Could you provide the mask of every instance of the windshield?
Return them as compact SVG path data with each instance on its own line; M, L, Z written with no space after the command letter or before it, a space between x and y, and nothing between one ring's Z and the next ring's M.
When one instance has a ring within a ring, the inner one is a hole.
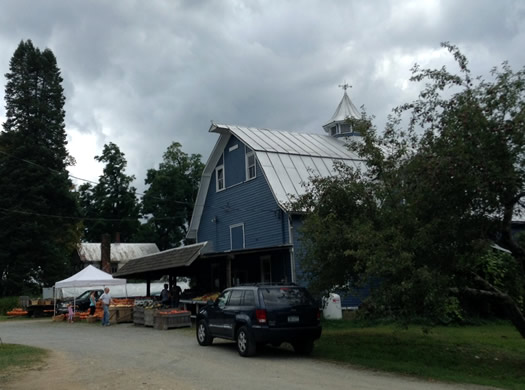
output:
M262 288L261 291L266 307L274 307L278 306L282 307L287 306L310 305L315 305L315 301L305 289L296 287L279 287L275 288Z
M76 300L87 299L89 299L89 295L91 294L92 290L87 290L89 291L86 291L77 297ZM97 299L100 294L97 290L95 293L95 298Z

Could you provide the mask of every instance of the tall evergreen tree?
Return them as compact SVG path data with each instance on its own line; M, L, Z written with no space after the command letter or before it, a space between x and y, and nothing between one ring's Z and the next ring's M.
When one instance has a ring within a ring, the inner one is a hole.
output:
M193 206L197 193L201 175L204 168L200 154L188 154L182 151L182 145L174 141L167 149L163 156L163 160L158 169L152 169L148 170L145 182L149 186L142 201L142 212L150 216L147 223L141 226L140 234L137 239L141 241L154 241L162 251L163 250L179 246L186 236L187 230L193 211Z
M69 273L69 259L79 239L79 229L75 218L79 214L75 196L71 191L72 186L66 167L74 162L66 148L64 97L60 72L53 52L48 49L41 51L28 40L20 43L10 62L10 71L5 76L7 80L5 92L7 118L0 134L0 230L0 295L19 294L41 285L50 285Z
M91 242L100 242L102 234L109 234L113 237L119 232L122 242L129 242L132 236L137 232L139 225L139 207L136 195L136 190L131 184L135 177L124 174L127 163L125 156L115 143L105 144L101 156L95 156L96 160L106 164L98 183L94 186L87 184L82 185L79 189L80 205L85 219L84 224L85 228L84 239Z

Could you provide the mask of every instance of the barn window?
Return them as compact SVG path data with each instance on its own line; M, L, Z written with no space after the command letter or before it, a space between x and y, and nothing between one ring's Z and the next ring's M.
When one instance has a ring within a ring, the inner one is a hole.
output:
M256 177L256 170L255 155L252 149L246 148L246 173L247 181Z
M223 165L216 167L216 188L217 192L223 190L225 186L224 175L224 167Z

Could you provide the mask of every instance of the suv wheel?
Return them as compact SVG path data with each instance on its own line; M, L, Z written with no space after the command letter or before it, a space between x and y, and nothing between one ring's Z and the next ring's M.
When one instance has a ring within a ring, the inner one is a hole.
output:
M304 355L308 355L312 353L314 345L314 344L313 340L306 339L308 340L303 340L297 341L292 344L294 351L298 354Z
M251 334L248 329L243 325L239 330L237 334L237 348L240 355L244 357L248 357L253 356L256 352L256 344Z
M200 320L197 327L196 332L197 339L198 343L202 346L206 346L211 345L213 341L213 337L211 337L208 327L205 320Z

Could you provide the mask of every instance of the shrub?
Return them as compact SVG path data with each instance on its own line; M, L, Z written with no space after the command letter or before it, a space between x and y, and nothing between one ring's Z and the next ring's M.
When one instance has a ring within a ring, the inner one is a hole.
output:
M0 297L0 315L6 315L7 312L18 306L18 297L14 296L10 297Z

